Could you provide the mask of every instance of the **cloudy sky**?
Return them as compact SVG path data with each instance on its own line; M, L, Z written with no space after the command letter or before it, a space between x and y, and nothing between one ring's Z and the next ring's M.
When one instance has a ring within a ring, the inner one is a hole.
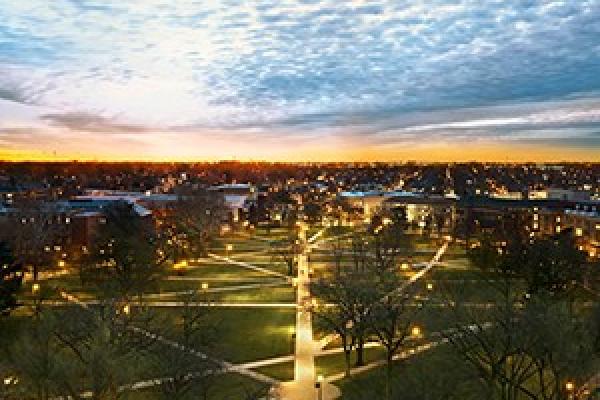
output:
M0 0L0 158L159 159L163 160L233 158L283 160L404 159L600 160L600 0L347 0L127 0Z

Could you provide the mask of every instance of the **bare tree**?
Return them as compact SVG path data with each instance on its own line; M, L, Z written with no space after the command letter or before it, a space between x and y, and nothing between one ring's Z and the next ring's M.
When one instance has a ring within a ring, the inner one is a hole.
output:
M413 290L399 293L396 289L401 285L401 281L395 274L390 274L390 277L383 282L379 283L377 289L378 296L383 296L379 301L374 303L368 315L370 328L378 341L386 351L386 399L392 399L392 375L394 358L405 346L410 338L415 336L413 330L416 317L420 307L415 307Z
M210 240L218 233L225 216L226 208L222 194L203 190L179 192L178 200L167 211L163 216L158 219L159 231L164 243L164 252L175 262L187 259L205 256Z
M218 328L212 316L212 310L204 307L198 307L193 303L210 301L203 292L193 291L180 297L183 305L170 314L171 323L166 324L167 328L165 335L172 338L184 348L193 351L203 352L201 357L188 351L174 351L170 349L164 351L164 344L158 342L154 350L154 364L153 369L157 375L165 377L160 387L160 394L162 398L175 400L187 398L191 395L206 399L216 376L222 372L222 366L210 357L211 353L215 351L214 345L217 338Z
M23 276L22 265L16 262L11 250L6 242L0 242L0 316L6 316L18 305L17 296L22 284Z
M298 255L301 251L301 243L300 245L298 234L296 230L292 230L290 234L280 240L272 242L271 245L270 251L273 261L279 261L284 263L287 268L287 274L292 277L295 273Z
M11 229L3 230L11 244L15 255L18 261L31 270L34 280L38 279L39 271L50 270L56 267L57 261L64 250L65 241L67 232L65 216L61 214L56 204L35 199L22 199L11 216Z
M119 203L106 210L106 222L99 230L90 249L84 254L80 263L80 276L83 283L93 285L104 298L113 298L117 297L125 300L156 288L158 280L164 271L164 266L167 259L159 246L152 222L137 215L133 207L127 203Z

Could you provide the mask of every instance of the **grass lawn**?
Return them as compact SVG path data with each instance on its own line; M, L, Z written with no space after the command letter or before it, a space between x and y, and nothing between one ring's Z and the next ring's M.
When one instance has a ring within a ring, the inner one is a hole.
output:
M246 362L286 355L291 353L289 329L295 324L295 309L277 309L237 308L233 309L213 308L205 323L215 327L216 333L215 353L218 357L234 363ZM176 308L160 308L155 311L168 323L173 323L173 317L178 314Z
M447 399L475 400L479 394L472 386L469 380L465 379L466 373L449 348L443 346L405 360L396 362L392 371L392 398L400 398L404 400ZM342 391L342 400L381 399L385 398L385 367L379 367L370 371L336 382Z
M250 397L256 393L261 393L266 389L265 385L250 378L236 374L226 374L216 377L210 381L210 385L207 389L205 398L202 393L189 393L184 400L194 400L202 398L208 400L243 400ZM158 387L129 392L122 397L126 400L165 400L166 396L161 394Z
M269 376L282 382L294 380L294 362L286 362L284 363L258 368L255 371L259 372L265 375Z
M267 302L279 303L284 302L291 303L295 302L295 289L288 285L286 286L255 288L237 291L225 292L219 292L211 293L208 295L212 301L225 302L262 302L269 303Z

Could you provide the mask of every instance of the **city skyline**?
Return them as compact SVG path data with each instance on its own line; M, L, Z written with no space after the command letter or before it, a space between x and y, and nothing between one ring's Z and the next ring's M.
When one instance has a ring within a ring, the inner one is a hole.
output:
M345 2L293 0L250 4L236 1L187 1L171 4L161 0L127 2L62 0L50 2L36 0L3 4L0 23L0 160L133 160L174 161L230 159L284 161L600 161L600 3L596 1L510 1L485 3L438 1L403 3L382 0Z

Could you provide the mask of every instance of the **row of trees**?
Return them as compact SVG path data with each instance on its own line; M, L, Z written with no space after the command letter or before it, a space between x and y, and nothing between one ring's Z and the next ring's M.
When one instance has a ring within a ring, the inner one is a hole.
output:
M435 291L420 283L409 285L399 271L400 262L410 251L402 218L382 217L373 218L373 224L367 231L343 241L334 240L329 249L334 268L312 286L312 292L324 304L314 309L315 320L324 332L334 333L346 354L346 375L350 376L352 350L356 352L356 365L364 364L364 343L370 341L377 341L386 353L385 398L420 399L446 399L559 400L577 397L586 389L585 382L600 371L600 314L596 308L598 297L589 290L597 286L600 266L579 250L570 231L552 237L532 238L527 232L516 229L492 232L467 251L468 258L477 270L457 279L445 279L437 282ZM393 372L398 369L394 357L414 344L415 335L421 333L418 321L433 317L440 330L436 340L441 340L451 351L444 360L431 363L423 374L452 377L447 385L404 386L410 380ZM362 385L363 396L381 396L375 385ZM448 359L455 363L448 372Z
M597 307L598 295L587 290L591 282L597 282L600 272L600 265L586 257L586 253L579 250L571 232L567 231L552 237L532 238L513 230L512 237L487 237L469 251L469 259L481 270L479 293L476 297L452 290L445 291L451 304L449 315L453 334L446 337L462 360L471 368L484 398L508 400L519 399L554 400L580 397L586 388L585 383L600 371L600 314ZM484 310L473 306L476 301L492 304Z
M313 310L316 325L323 331L335 333L345 353L346 376L350 376L352 350L356 352L356 366L365 365L365 345L369 340L377 341L386 351L386 398L391 398L392 394L391 382L394 365L393 360L418 333L417 319L422 305L414 300L415 294L423 288L407 285L406 277L398 273L399 260L409 249L409 243L403 234L404 226L402 218L394 219L386 217L374 219L370 227L365 232L357 232L345 240L346 245L335 238L330 245L335 268L331 273L314 282L311 287L311 291L320 301ZM351 263L343 263L349 246ZM335 233L341 237L342 230Z

